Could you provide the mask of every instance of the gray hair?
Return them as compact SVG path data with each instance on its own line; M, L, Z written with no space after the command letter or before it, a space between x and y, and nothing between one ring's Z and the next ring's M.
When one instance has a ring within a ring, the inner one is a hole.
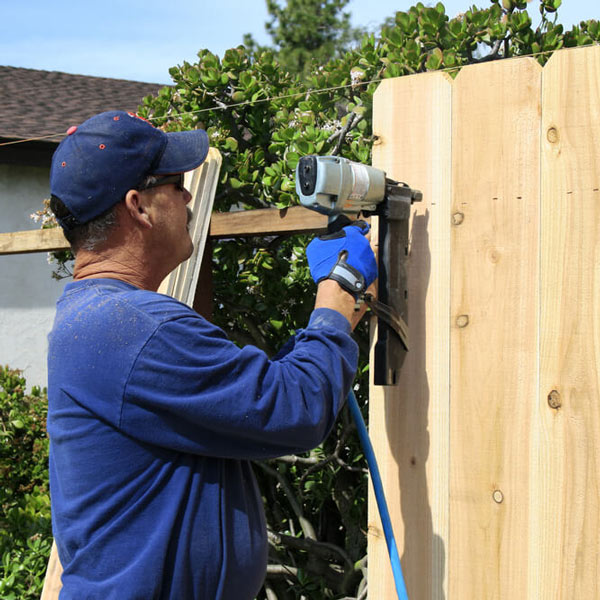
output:
M153 186L160 178L159 176L153 175L147 175L137 187L136 189L140 191L144 191L147 187Z
M85 224L78 224L71 228L63 227L65 237L70 244L74 255L81 249L89 251L94 251L102 244L107 241L110 234L118 225L116 204L100 215ZM58 197L52 196L50 203L50 209L58 219L64 218L70 216L70 211ZM135 189L142 191L148 186L153 185L159 178L153 175L147 175Z
M93 251L107 240L110 234L117 226L116 204L107 211L89 222L76 228L76 242L77 250L74 245L69 239L74 255L78 249Z
M70 245L74 256L81 249L92 251L107 240L110 233L117 225L117 214L116 205L115 205L97 217L86 223L80 224L75 221L75 225L66 227L63 223L63 232ZM59 221L70 222L73 218L69 210L61 200L53 194L50 201L50 209L55 216Z

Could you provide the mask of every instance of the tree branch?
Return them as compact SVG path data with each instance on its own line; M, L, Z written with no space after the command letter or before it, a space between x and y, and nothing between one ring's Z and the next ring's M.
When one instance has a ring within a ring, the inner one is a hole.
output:
M334 149L331 153L332 156L339 154L341 147L346 135L356 123L358 123L360 120L354 112L350 112L346 124L339 130L330 136L327 141L330 143L338 137L336 145Z
M351 569L355 569L355 565L345 551L337 545L333 544L305 538L298 538L283 534L268 531L269 543L276 545L283 545L292 548L294 548L317 554L322 558L331 562L332 561L341 558Z
M332 454L314 463L303 473L299 483L301 487L306 478L313 473L321 469L331 462L335 462L346 470L352 472L367 473L368 469L361 467L354 467L345 462L341 457L340 454L349 436L351 431L355 428L354 424L346 424L346 426L336 442L335 448Z
M230 337L237 341L241 342L245 345L250 344L257 346L270 356L274 354L274 350L267 341L259 327L248 313L246 309L235 304L222 297L218 299L230 312L239 316L248 331L249 336L231 329L229 331Z
M314 457L302 457L295 455L285 455L271 460L274 462L278 462L280 461L289 464L298 464L315 465L320 463L321 459Z
M242 151L248 149L250 145L238 127L238 123L241 118L237 111L231 110L229 105L221 100L213 93L211 95L216 105L223 109L223 114L227 121L232 136L237 140L239 147Z
M277 479L292 508L300 523L305 537L311 539L316 540L317 538L314 528L308 519L306 519L300 506L296 499L294 493L283 476L276 470L261 462L256 462L256 464L266 472Z
M267 600L278 600L278 596L277 595L270 585L266 582L265 581L264 587Z
M297 568L286 565L269 564L267 567L267 576L281 576L285 577L290 575L297 578L298 572Z
M503 40L499 39L494 44L490 53L490 56L497 58L499 54L499 53Z

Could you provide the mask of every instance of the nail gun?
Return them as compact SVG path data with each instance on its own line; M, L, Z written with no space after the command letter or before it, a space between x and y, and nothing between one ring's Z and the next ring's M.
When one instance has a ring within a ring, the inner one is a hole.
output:
M374 351L374 384L379 385L395 385L398 381L399 371L409 346L407 319L407 287L406 264L408 257L409 219L412 202L422 201L422 193L401 182L387 178L385 172L379 169L336 156L311 156L301 157L296 170L296 190L303 206L329 216L328 231L333 232L348 224L351 217L377 215L379 219L379 269L377 299L364 293L364 299L378 319L378 336Z

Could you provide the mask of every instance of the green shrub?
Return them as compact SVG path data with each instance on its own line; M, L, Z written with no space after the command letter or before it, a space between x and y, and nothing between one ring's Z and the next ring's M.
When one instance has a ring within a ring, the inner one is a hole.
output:
M0 367L0 597L4 600L18 600L39 599L41 593L52 541L48 476L48 439L46 433L47 396L45 391L35 387L26 394L26 383L20 372L6 367Z

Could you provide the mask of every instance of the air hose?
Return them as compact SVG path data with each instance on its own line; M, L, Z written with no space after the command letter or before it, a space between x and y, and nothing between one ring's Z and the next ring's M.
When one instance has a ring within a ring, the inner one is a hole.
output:
M398 551L387 504L384 493L383 486L378 466L373 449L361 411L353 391L351 389L348 395L348 404L357 428L359 437L367 462L386 541L397 594L399 600L408 600L408 597L403 575Z

